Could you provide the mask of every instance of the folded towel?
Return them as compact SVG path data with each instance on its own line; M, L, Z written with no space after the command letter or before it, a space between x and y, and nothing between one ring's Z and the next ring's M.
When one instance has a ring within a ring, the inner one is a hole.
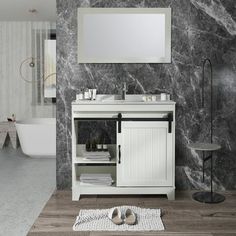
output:
M85 184L103 185L107 185L108 186L112 185L113 181L111 175L112 174L81 174L80 177L80 181L82 185Z
M90 156L88 157L95 156L110 156L110 153L108 151L102 152L87 152L84 150L83 149L82 154L84 157Z

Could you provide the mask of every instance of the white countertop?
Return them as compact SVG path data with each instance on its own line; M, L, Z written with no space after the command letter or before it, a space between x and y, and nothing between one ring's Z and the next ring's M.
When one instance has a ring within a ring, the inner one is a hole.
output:
M112 95L98 94L96 100L78 100L72 101L72 105L174 105L175 103L174 101L170 100L163 101L159 99L159 95L149 95L152 96L156 96L157 100L155 101L143 101L142 98L145 95L126 95L126 100L117 99L120 98L116 95Z

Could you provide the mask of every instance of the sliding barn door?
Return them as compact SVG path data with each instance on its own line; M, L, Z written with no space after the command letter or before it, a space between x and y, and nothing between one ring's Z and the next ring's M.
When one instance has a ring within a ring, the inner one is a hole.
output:
M173 134L168 132L168 122L130 122L122 122L122 128L121 133L117 133L117 186L173 186L172 179L172 161L173 163L172 154L172 142Z

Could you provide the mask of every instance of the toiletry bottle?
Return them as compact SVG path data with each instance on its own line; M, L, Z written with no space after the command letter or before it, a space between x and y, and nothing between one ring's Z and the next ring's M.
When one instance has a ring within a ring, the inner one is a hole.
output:
M102 146L103 151L106 151L104 152L108 151L108 147L107 143L108 143L106 139L104 137L103 142L103 146L102 144L103 148Z
M96 144L97 150L98 151L100 151L98 152L102 151L102 135L101 132L97 140L97 146Z
M86 88L84 92L84 99L89 100L87 99L91 99L91 97L90 92L88 88Z
M93 139L92 144L92 151L97 151L96 143L96 139Z
M93 100L93 89L89 89L89 94L90 100Z
M91 151L91 143L89 138L86 142L86 151L89 152Z
M96 100L96 95L97 89L93 89L92 96L92 100Z

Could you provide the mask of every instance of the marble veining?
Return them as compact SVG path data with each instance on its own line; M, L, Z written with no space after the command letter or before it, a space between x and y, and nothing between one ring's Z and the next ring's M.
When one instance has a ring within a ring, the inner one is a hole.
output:
M201 153L191 150L187 147L189 143L208 141L210 137L209 106L201 109L201 88L202 62L206 57L211 59L213 66L214 94L214 122L213 140L223 146L221 150L217 151L214 160L214 188L221 189L236 189L236 163L235 159L236 153L236 79L236 1L232 0L120 0L57 0L57 113L57 185L58 189L70 188L71 184L71 101L75 99L76 92L83 87L96 87L99 93L117 94L122 82L126 82L128 86L128 94L154 93L167 92L171 94L172 99L176 101L176 188L181 189L197 189L202 188L206 189L209 185L209 171L206 171L206 182L202 183L201 165L202 161ZM172 63L168 64L77 64L77 7L172 7ZM80 138L88 137L90 131L95 127L101 128L100 124L82 124ZM106 133L110 138L111 142L115 142L114 135L114 127L106 123ZM206 81L206 103L209 104L209 96L210 86Z
M227 12L221 1L210 1L200 0L202 1L196 0L191 0L191 3L197 8L203 11L205 11L206 14L210 16L214 19L220 24L223 25L228 32L229 34L234 35L236 34L236 22L232 19L231 15Z

